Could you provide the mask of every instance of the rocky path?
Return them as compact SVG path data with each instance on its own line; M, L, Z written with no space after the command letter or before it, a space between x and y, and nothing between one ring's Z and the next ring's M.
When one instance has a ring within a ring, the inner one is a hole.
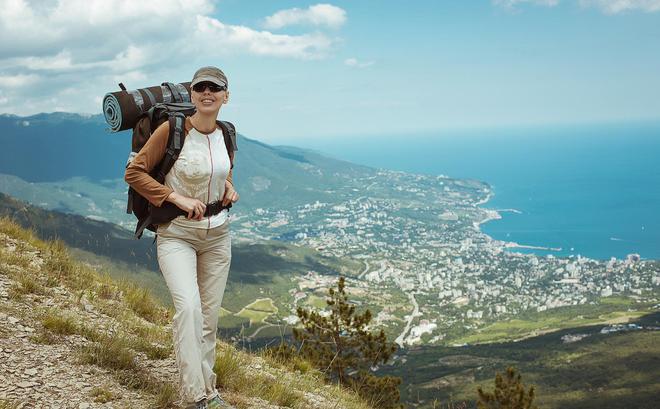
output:
M146 408L153 399L137 390L131 390L119 384L108 371L93 365L86 365L79 363L75 351L89 341L78 335L71 335L63 339L61 343L42 344L35 341L40 323L34 310L37 304L58 306L56 299L66 297L65 289L59 289L59 297L35 300L26 296L20 303L9 299L9 289L12 281L5 276L0 276L0 333L0 399L11 402L18 408ZM111 399L111 401L102 403L95 400Z

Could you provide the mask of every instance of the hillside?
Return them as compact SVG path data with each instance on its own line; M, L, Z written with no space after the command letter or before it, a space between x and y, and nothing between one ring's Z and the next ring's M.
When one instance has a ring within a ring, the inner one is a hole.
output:
M457 347L433 347L421 346L408 349L401 357L405 365L384 369L384 373L403 377L402 397L414 407L428 409L435 408L434 399L444 402L474 401L477 387L492 388L495 372L502 372L509 366L515 366L522 372L525 384L535 385L538 406L543 409L649 409L656 408L660 387L660 312L645 315L627 324L597 325L566 329L513 342L505 342Z
M350 260L322 255L313 250L275 241L261 241L257 243L239 242L232 245L232 266L228 281L227 292L232 297L225 297L223 304L223 317L220 321L221 332L226 336L236 336L242 326L247 327L247 336L257 331L266 338L279 337L281 329L277 321L272 322L269 314L255 318L248 313L250 304L258 297L272 299L272 309L285 316L293 312L290 302L294 298L289 292L291 280L312 270L334 277L341 272L357 271L360 265ZM115 279L128 280L150 289L165 305L171 305L170 295L158 269L153 240L147 237L136 241L130 232L113 224L83 217L78 215L46 210L20 201L0 193L0 216L7 216L25 228L32 229L39 238L46 240L59 239L72 249L74 257L103 268Z
M169 324L172 312L155 301L146 290L125 282L116 282L104 273L72 260L66 247L60 242L44 242L6 218L0 218L0 407L115 408L177 408L175 388L176 370L170 338L171 328ZM240 408L326 408L369 409L368 405L336 386L324 385L319 374L300 365L297 372L265 355L258 356L239 351L229 344L219 341L216 365L218 385L225 399Z

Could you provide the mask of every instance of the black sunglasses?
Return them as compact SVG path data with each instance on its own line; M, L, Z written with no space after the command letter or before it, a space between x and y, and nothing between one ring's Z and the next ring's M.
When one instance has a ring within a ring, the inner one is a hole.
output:
M207 87L208 87L211 92L214 93L220 92L222 91L226 91L227 87L225 86L220 86L216 84L209 82L201 82L196 84L191 88L196 92L201 93L205 91Z

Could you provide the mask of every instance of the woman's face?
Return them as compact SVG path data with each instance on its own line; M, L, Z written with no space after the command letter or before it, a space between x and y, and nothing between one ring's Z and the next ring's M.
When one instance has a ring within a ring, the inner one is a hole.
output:
M205 114L213 114L217 115L222 105L228 102L229 91L225 89L217 92L211 91L216 85L209 82L205 82L198 84L191 91L191 100L198 112Z

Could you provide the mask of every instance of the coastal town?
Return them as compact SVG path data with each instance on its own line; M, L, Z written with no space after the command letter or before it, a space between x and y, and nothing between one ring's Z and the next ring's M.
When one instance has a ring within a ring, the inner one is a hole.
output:
M515 251L523 245L495 240L480 231L479 224L501 217L497 211L485 208L492 193L488 185L481 182L451 179L443 176L412 175L394 171L381 170L363 182L364 188L343 193L334 204L316 201L292 209L257 209L256 215L243 222L239 216L234 223L238 235L244 237L251 235L285 241L316 249L325 255L359 260L364 267L349 276L347 282L357 303L369 306L375 314L375 325L383 327L400 346L424 343L440 343L452 332L457 339L461 332L478 331L489 324L524 314L539 314L563 307L597 306L604 300L622 295L631 302L657 302L657 291L660 284L660 266L659 262L642 260L634 253L624 259L596 260L576 255L567 257L543 256ZM281 318L290 324L296 323L295 308L309 294L323 295L336 278L310 271L305 276L297 278L290 293L294 295L289 315Z

